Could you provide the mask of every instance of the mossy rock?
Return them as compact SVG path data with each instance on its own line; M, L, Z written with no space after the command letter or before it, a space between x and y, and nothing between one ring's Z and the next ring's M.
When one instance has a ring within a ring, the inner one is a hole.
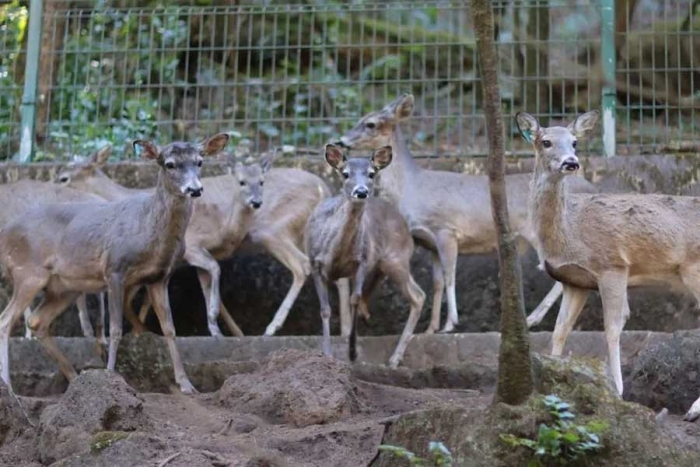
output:
M534 439L540 424L552 421L542 401L543 395L554 393L572 405L572 410L576 415L575 424L584 425L591 421L604 422L609 426L601 438L603 450L572 465L630 467L646 466L673 467L700 465L700 454L681 446L657 425L653 411L637 404L623 401L614 390L604 364L594 359L571 358L559 359L550 357L536 356L533 360L538 394L519 407L499 403L486 408L454 408L430 410L412 413L402 417L388 428L383 443L402 446L423 457L427 457L427 448L430 441L442 441L452 452L456 466L475 467L507 467L525 465L531 460L531 453L525 448L512 448L500 439L500 435L505 434ZM407 465L387 453L382 453L373 465L392 467Z
M94 454L96 454L107 448L111 446L115 443L126 438L130 434L122 431L103 431L95 434L92 438L90 442L90 451Z

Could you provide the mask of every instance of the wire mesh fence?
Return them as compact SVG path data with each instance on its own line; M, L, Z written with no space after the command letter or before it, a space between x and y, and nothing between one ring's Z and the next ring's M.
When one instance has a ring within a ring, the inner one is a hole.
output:
M248 141L255 152L282 145L313 150L352 126L364 113L379 109L403 91L416 95L416 114L405 126L411 149L418 156L471 156L484 154L487 146L472 25L467 2L452 0L399 2L393 1L357 1L313 2L182 0L162 4L141 0L102 1L44 0L35 135L38 144L34 160L84 154L109 142L115 145L115 157L128 156L128 140L139 137L166 141L176 139L194 140L216 131L231 131L235 139ZM616 83L617 95L617 153L629 153L692 148L697 137L700 71L700 29L694 9L698 1L625 1L626 8L616 7L615 44L617 63ZM539 116L545 123L568 119L577 112L600 106L602 81L601 40L601 1L577 0L494 1L500 59L500 82L509 148L514 154L527 149L517 136L512 117L521 108ZM26 44L26 6L17 0L0 8L0 158L13 157L19 147L19 113ZM588 150L600 153L600 141L591 141Z

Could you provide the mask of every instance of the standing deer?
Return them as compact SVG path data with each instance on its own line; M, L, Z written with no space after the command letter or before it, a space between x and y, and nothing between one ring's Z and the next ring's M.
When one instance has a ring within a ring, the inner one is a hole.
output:
M603 305L604 323L610 368L619 393L623 392L620 353L620 335L630 313L627 294L628 287L665 284L686 289L700 302L700 198L660 195L619 194L597 195L567 193L563 185L564 180L577 172L580 167L576 152L577 139L585 136L593 130L599 118L599 111L591 111L577 117L568 127L541 127L535 117L523 112L517 114L516 119L521 135L535 147L536 164L529 201L532 225L537 236L537 248L549 274L563 284L563 298L552 340L552 355L562 355L567 338L584 306L589 290L599 290ZM694 420L700 416L700 398L685 415L686 420Z
M55 344L49 332L50 325L80 293L109 291L110 338L107 368L114 371L117 350L122 334L122 314L125 300L134 289L145 285L159 319L170 353L177 383L184 394L195 391L185 372L176 345L167 287L173 268L184 252L185 233L192 211L192 198L201 196L203 188L198 176L203 157L214 155L223 150L229 138L227 134L218 134L197 145L186 143L171 143L161 148L149 141L138 140L133 143L136 153L140 149L143 158L157 162L160 167L156 191L115 202L56 204L35 208L0 231L0 262L5 265L14 285L12 298L0 318L0 372L4 381L10 386L8 348L11 325L40 291L44 291L44 301L30 316L29 325L40 340L47 353L56 360L62 373L71 381L76 375L75 369Z
M310 272L309 261L303 246L304 229L309 217L319 202L330 196L330 190L321 178L303 170L292 168L269 168L272 162L271 155L265 165L265 189L262 196L262 204L256 212L247 228L247 235L243 243L261 246L289 270L293 276L292 285L265 332L265 336L272 336L283 324ZM109 156L110 146L85 161L64 169L57 177L58 182L79 190L97 194L107 199L122 199L144 191L123 187L112 180L101 170ZM211 191L207 187L209 178L202 178L207 193L201 211L206 211L206 205L210 203L223 207L233 199L237 188L226 183ZM341 311L343 335L349 334L348 282L343 279L337 284L341 301ZM234 335L243 335L218 298L221 315ZM200 218L197 207L190 224L190 229L203 230L197 227ZM217 235L218 242L229 243L228 237L211 230L208 234ZM140 319L144 320L150 303L146 301L142 304ZM211 304L216 301L209 299L208 309ZM230 217L221 211L222 217ZM236 162L229 157L230 164ZM249 182L243 186L251 187ZM214 250L220 248L214 244ZM220 260L224 255L217 255Z
M45 203L99 201L99 197L70 188L57 186L51 183L31 180L19 180L19 181L0 185L0 203L3 207L0 211L0 230L8 223L32 208ZM95 332L90 322L85 295L80 295L76 301L82 331L85 337L97 337L99 345L107 345L104 326L105 316L104 294L100 293L98 297L99 301L99 316ZM24 311L25 323L25 338L31 338L31 332L27 324L31 310L28 306Z
M396 284L410 303L410 313L402 335L388 365L395 368L401 361L419 317L426 296L410 274L410 261L413 251L413 240L404 219L394 206L373 196L375 176L392 162L392 148L387 146L375 151L371 159L347 159L340 148L330 144L325 146L325 160L334 169L342 174L344 181L341 194L320 204L309 219L306 229L306 245L310 260L315 287L319 298L323 329L323 351L326 356L331 356L330 337L330 319L331 311L328 294L328 281L343 278L353 278L353 290L350 298L351 330L349 341L349 357L352 362L356 357L356 340L358 308L364 306L376 285L386 276Z
M406 220L415 242L432 253L433 297L430 324L425 333L435 333L439 328L443 288L447 289L448 316L442 332L451 332L458 322L456 295L456 267L458 254L479 254L494 251L497 246L497 237L490 209L488 180L486 176L422 169L412 157L400 128L400 122L411 118L414 108L414 97L410 94L404 94L379 111L367 114L350 130L340 138L338 144L350 149L370 149L390 144L394 154L394 162L381 175L379 186L381 196L398 208ZM529 225L527 199L529 174L518 174L505 177L508 188L508 210L513 231L531 245L535 245L535 236ZM556 283L546 298L533 313L530 325L541 319L561 293L561 285ZM595 188L582 177L576 177L570 184L573 190L580 192L596 192Z

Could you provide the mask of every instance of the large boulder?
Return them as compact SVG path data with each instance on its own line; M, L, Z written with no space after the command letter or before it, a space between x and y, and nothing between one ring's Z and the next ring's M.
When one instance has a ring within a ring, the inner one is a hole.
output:
M81 373L69 386L67 391L56 404L45 409L41 416L38 441L40 460L47 464L90 449L92 436L100 432L128 432L148 430L152 425L143 408L143 401L129 385L116 373L104 370L89 370Z
M314 352L288 349L275 352L264 359L258 369L250 374L240 374L228 378L215 397L223 406L258 416L269 423L280 424L289 424L299 427L333 422L346 418L359 411L360 407L356 388L352 381L351 371L348 365L335 359L325 357L319 352Z
M583 424L593 420L606 422L609 426L602 436L603 450L589 458L580 465L632 467L647 465L675 467L700 465L698 450L681 445L657 423L654 412L637 404L621 400L614 390L604 364L594 360L572 358L560 359L536 355L534 365L538 393L543 395L555 393L562 399L571 403L576 414L576 423ZM402 417L388 427L383 443L402 446L425 457L429 441L442 441L453 453L456 465L507 467L515 465L527 465L530 459L530 452L524 448L513 449L501 440L500 435L507 434L534 439L540 424L551 420L539 396L533 396L526 404L519 406L496 404L484 409L444 408L413 413ZM389 454L382 453L373 466L406 466Z
M669 340L648 348L637 357L628 376L625 381L625 398L655 409L659 410L665 407L672 413L685 413L700 395L700 335L696 332L678 332Z

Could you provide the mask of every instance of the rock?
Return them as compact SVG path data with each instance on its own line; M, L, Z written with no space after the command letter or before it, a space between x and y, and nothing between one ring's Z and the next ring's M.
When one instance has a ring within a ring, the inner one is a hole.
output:
M603 448L600 452L590 456L581 465L632 467L651 465L663 467L690 466L700 465L699 447L691 448L679 444L674 436L656 423L654 412L637 404L624 401L617 396L604 365L600 361L572 358L560 359L535 355L534 362L537 390L541 395L530 398L526 404L519 406L496 404L484 409L444 408L413 413L401 417L387 428L383 443L403 446L421 456L426 456L429 441L442 441L452 452L456 465L507 467L515 465L527 465L531 458L530 451L524 448L515 449L505 444L500 438L501 433L535 439L540 423L552 421L542 402L542 395L554 393L571 404L578 425L594 420L606 422L608 427L601 437ZM373 466L391 466L404 465L388 454L382 452Z
M162 458L167 457L166 451L167 447L166 443L156 436L140 432L127 433L123 432L97 432L90 440L90 450L75 454L53 464L52 467L103 467L126 466L157 466ZM190 466L195 467L196 463Z
M49 463L92 449L91 440L97 432L130 432L150 429L151 423L143 410L143 401L129 385L118 374L104 370L89 370L81 373L70 385L57 404L49 407L42 413L39 431L39 455L43 463Z
M674 334L673 338L668 341L653 346L640 353L635 360L629 375L625 380L625 399L637 402L656 410L667 408L672 413L680 414L686 412L700 395L700 379L698 375L700 371L700 334L693 332L680 332Z
M15 396L11 394L10 390L4 382L0 379L0 447L14 438L22 435L28 431L32 431L33 428L25 412L20 405L20 401Z
M241 374L228 378L216 395L216 399L225 406L256 415L270 423L279 424L291 424L297 427L334 422L347 417L359 410L359 403L356 393L356 389L352 383L350 369L347 364L331 358L327 358L316 352L288 349L275 352L264 359L256 371L250 374Z

